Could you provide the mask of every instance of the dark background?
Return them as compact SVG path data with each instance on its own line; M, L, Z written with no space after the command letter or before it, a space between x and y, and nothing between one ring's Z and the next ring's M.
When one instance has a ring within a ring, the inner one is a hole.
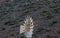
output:
M25 23L23 22L25 17L27 16L31 16L33 18L35 27L34 26L34 31L33 38L60 38L60 0L0 0L0 38L20 38L19 29L21 24Z

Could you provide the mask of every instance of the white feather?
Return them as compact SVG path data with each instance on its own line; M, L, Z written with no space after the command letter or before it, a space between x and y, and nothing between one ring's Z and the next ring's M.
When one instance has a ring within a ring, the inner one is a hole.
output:
M27 18L23 21L26 22L22 25L20 25L20 34L24 33L25 37L28 38L32 38L33 30L34 25L33 24L33 19L32 18L27 16ZM26 32L25 31L26 27L24 26L28 26L26 25L30 24L30 28L29 26L30 30Z
M23 25L20 25L20 34L24 33L25 28L24 27Z

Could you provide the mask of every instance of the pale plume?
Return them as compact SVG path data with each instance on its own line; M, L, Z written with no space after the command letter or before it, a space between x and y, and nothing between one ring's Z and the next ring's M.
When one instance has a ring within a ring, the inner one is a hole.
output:
M24 33L25 37L28 38L32 38L33 30L34 24L33 26L33 21L32 17L28 16L27 16L24 21L24 24L22 25L20 25L20 34Z

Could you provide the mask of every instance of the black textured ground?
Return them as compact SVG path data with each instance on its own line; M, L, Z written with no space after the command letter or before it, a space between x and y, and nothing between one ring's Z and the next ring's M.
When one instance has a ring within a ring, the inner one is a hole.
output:
M60 0L3 0L5 1L1 0L0 1L0 38L20 38L19 31L19 27L22 23L23 25L23 21L25 17L25 16L29 15L29 16L33 17L34 21L35 29L34 27L35 30L34 31L33 38L60 38Z

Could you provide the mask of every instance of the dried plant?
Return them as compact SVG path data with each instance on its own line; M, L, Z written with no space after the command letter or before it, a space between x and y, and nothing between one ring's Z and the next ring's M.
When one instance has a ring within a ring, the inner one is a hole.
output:
M33 30L34 25L33 24L33 19L29 16L27 16L24 21L24 24L22 25L20 25L20 34L24 33L25 37L28 38L32 38Z

